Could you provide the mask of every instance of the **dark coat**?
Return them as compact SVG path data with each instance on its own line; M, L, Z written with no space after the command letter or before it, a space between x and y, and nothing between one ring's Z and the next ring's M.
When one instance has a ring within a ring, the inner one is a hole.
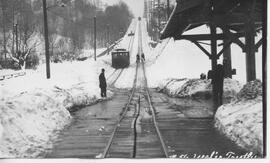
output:
M224 75L224 69L222 65L217 65L216 72L215 71L214 77L215 79L213 80L216 80L217 88L222 91L223 89Z
M101 73L99 76L99 84L100 82L99 87L102 88L106 88L107 86L106 81L106 77L105 79L104 73Z

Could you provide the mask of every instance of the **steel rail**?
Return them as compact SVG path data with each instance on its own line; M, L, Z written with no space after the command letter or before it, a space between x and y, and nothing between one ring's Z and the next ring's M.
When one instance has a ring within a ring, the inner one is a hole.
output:
M121 69L117 76L115 80L113 80L113 82L109 85L114 86L116 82L119 78L123 72L124 69Z
M140 108L141 110L140 105L140 95L138 101L136 108L136 113L135 118L133 124L134 142L133 140L133 153L132 158L135 158L136 157L137 145L137 122L140 115Z
M135 93L137 81L138 68L138 64L137 63L136 69L135 78L133 82L133 86L132 91L128 100L128 102L125 107L124 111L121 116L118 120L118 121L112 133L105 149L103 153L101 158L106 158L107 155L111 145L116 132L121 122L124 118L128 110L132 100Z
M152 103L148 87L148 85L146 77L144 63L142 63L144 75L145 81L145 87L147 95L147 99L152 113L152 116L156 131L158 134L158 136L160 140L164 153L167 159L169 157L167 148L164 141L161 133L159 129L157 120L156 119L156 112L152 104Z
M132 36L129 42L129 47L128 47L130 54L131 54L134 41L135 37L134 39L135 36ZM123 70L122 68L120 72L114 81L113 82L112 81L110 85L113 86L114 86L114 85L117 81L123 72L124 68ZM134 30L134 32L137 28L137 23L136 23L133 28ZM116 71L118 70L116 70L109 76L111 77L115 72Z
M116 68L109 76L107 79L107 80L111 80L110 79L114 74L117 70Z
M134 34L131 38L129 43L128 48L130 52L131 55L133 45L135 38L135 32L137 29L137 23L135 23L133 28Z
M158 125L156 118L156 113L151 100L149 91L148 87L148 83L147 81L145 69L144 62L140 63L142 64L144 79L145 84L144 84L147 95L147 100L149 104L152 114L152 116L155 128L157 133L162 146L162 148L167 159L169 157L167 148L164 141L160 131ZM142 41L141 24L140 22L139 27L140 36L139 40L140 46L139 54L140 56L143 52Z

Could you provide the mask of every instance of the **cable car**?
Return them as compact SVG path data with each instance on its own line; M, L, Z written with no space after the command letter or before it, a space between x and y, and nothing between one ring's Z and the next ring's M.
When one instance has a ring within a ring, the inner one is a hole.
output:
M125 49L124 49L118 48L120 49L115 49L112 53L111 51L112 59L112 67L117 69L120 68L125 68L129 66L130 62L130 56L129 51L128 51Z

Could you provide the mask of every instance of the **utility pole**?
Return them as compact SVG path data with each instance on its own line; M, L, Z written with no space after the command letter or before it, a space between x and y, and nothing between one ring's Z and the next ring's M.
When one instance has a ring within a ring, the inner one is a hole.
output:
M96 15L94 18L94 59L96 62L96 47L97 49L96 44Z
M159 29L161 25L161 21L160 18L161 20L160 9L160 0L158 0L158 27Z
M14 57L15 50L14 45L15 47L15 26L13 22L13 27L12 40L12 54Z
M46 71L47 79L50 79L50 61L49 46L48 33L48 29L47 14L47 7L46 0L43 0L43 7L44 23L44 31L45 45L45 49L46 65Z
M107 31L107 53L109 56L109 51L110 41L110 37L109 33L110 35L109 30L109 25L108 23L106 27Z
M170 0L167 0L167 20L169 20L170 14Z
M157 6L158 10L157 9L158 13L158 25L157 36L157 40L159 40L160 36L161 20L161 15L160 11L161 13L160 8L160 0L158 0L158 8Z
M16 54L18 54L18 24L15 24L15 33L16 47Z

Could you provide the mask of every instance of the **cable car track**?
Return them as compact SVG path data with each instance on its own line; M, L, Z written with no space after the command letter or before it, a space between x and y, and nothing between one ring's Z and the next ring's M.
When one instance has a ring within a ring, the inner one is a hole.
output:
M125 157L130 158L140 158L147 157L147 155L151 156L155 155L157 157L168 157L168 151L162 136L159 130L158 125L156 119L156 112L152 104L145 71L144 62L136 64L136 71L132 89L127 103L122 114L119 119L115 126L101 158L121 158ZM143 101L148 104L148 108L150 108L151 120L143 120L139 121L143 107L141 107L141 102L143 105ZM142 43L141 24L139 24L139 41L138 52L140 56L143 51L142 47ZM144 126L152 131L147 132L137 129ZM141 83L143 86L138 86L139 79L141 79ZM152 138L149 142L149 135ZM150 152L141 152L145 150ZM142 72L139 75L139 71Z
M114 86L117 81L121 75L123 73L124 69L120 69L118 72L117 76L116 77L110 84L112 86Z
M130 105L136 89L137 78L138 66L137 64L136 69L135 77L133 83L133 87L129 98L128 101L127 105L126 105L122 114L118 120L117 124L114 129L112 133L108 143L105 149L101 158L105 158L107 155L110 148L111 147L114 136L119 126L119 125L125 117Z
M108 80L112 78L112 77L116 75L114 75L118 70L118 75L117 73L115 80L114 78L110 84L110 85L114 87L115 84L120 77L124 70L124 68L122 68L122 70L121 68L119 72L118 69L115 69L113 73L108 77ZM134 34L132 37L131 35L131 38L129 42L128 49L130 54L132 54L133 49L132 49L133 47L135 36ZM136 23L133 28L134 29L133 31L135 32L137 28L137 23Z

